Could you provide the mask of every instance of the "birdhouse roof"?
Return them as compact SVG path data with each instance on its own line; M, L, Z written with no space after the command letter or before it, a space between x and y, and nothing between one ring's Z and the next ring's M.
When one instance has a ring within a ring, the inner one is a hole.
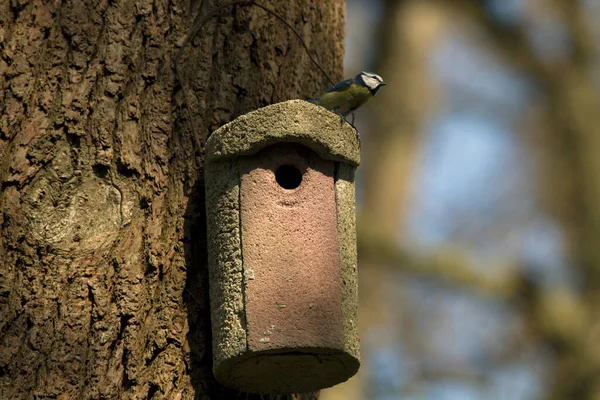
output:
M206 144L206 162L236 157L256 154L265 147L277 143L296 143L301 144L311 149L324 159L345 163L356 167L360 162L360 146L356 131L353 127L339 116L321 107L302 100L290 100L261 108L241 116L212 133Z

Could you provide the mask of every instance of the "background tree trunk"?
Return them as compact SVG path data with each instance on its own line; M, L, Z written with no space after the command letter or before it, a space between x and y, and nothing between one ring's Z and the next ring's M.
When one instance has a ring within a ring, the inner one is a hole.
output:
M0 1L0 113L0 227L0 383L0 398L212 398L233 398L237 395L215 384L212 372L202 172L204 143L208 134L239 115L270 103L317 94L329 82L313 65L295 37L283 24L257 7L230 7L208 22L183 55L183 77L194 114L191 122L183 104L180 86L175 82L173 58L198 12L205 14L224 2L143 1L127 0ZM273 0L265 3L299 30L322 67L336 79L342 78L344 0ZM199 135L192 135L191 123Z
M361 337L365 339L363 348L369 347L369 337L375 337L378 344L395 340L395 331L388 329L392 322L407 317L409 299L404 295L405 287L395 287L396 292L403 298L402 302L389 300L385 289L398 271L377 259L380 255L380 249L368 250L390 241L398 242L402 240L403 226L406 218L405 209L410 193L411 175L420 151L421 124L435 109L439 88L428 77L427 55L443 31L447 7L434 2L421 0L409 1L385 0L378 33L378 48L373 69L383 77L389 85L378 93L377 100L366 106L371 107L373 116L369 123L364 140L362 168L364 195L358 221L359 231L359 258ZM322 397L327 400L349 400L376 398L378 394L370 390L366 373L369 369L369 360L367 356L361 363L367 367L354 377L351 382L325 391ZM407 328L403 333L406 340L410 340L411 333ZM400 87L402 95L397 95Z

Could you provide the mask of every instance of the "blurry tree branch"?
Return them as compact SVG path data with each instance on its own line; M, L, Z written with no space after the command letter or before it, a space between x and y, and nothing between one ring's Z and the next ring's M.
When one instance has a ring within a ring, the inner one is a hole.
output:
M491 39L494 50L510 64L532 76L544 87L552 85L552 81L549 76L547 68L533 52L526 36L522 30L499 22L488 13L485 7L485 1L481 0L459 0L455 2L455 6L463 16L474 21L479 23L485 30Z
M587 66L590 60L590 55L594 54L595 50L595 45L594 40L590 34L589 30L582 11L581 3L576 1L568 0L554 0L559 13L564 17L563 22L567 25L570 32L574 50L573 55L573 59L579 63Z
M516 296L520 289L521 275L517 266L500 266L493 269L498 273L492 273L488 270L478 267L466 253L453 249L422 252L408 251L401 248L394 239L387 236L370 234L359 230L359 253L362 259L367 260L371 263L377 263L399 271L407 272L431 278L441 279L449 283L496 299L505 301Z
M362 259L395 271L399 271L430 279L440 279L450 285L485 296L497 301L514 305L524 311L529 332L539 338L543 337L549 345L559 350L579 348L582 340L591 329L592 321L578 294L562 286L547 290L541 288L537 282L526 275L523 267L517 264L489 266L486 270L479 265L466 253L456 249L438 250L421 253L404 249L388 237L371 235L359 230L359 253Z

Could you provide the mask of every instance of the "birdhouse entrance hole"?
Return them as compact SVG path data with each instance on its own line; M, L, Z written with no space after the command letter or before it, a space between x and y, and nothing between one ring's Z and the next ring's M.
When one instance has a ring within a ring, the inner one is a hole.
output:
M301 184L302 180L302 174L296 166L292 165L283 165L278 167L275 173L276 181L282 188L290 190L295 189Z

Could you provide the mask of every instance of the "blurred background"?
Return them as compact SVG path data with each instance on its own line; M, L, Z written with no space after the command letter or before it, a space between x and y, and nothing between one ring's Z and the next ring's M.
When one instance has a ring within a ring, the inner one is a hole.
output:
M347 0L346 77L365 69L380 74L389 85L356 114L356 125L361 132L363 161L357 177L362 368L354 379L322 393L322 400L386 399L468 400L473 399L600 399L600 132L600 0Z

